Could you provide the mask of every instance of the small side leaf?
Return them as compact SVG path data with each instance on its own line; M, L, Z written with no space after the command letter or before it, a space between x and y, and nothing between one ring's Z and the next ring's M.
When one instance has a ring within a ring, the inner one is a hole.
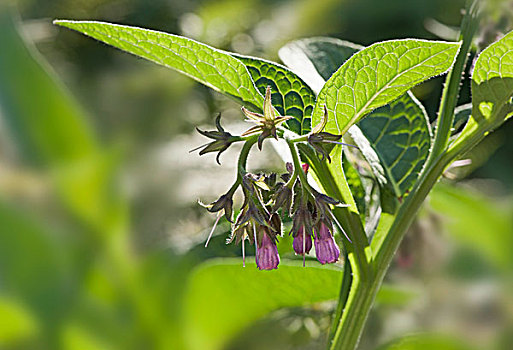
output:
M496 42L492 44L481 53L475 63L472 78L472 115L459 137L458 142L463 140L475 133L484 135L487 132L501 125L505 120L513 115L513 104L511 100L513 96L513 31L512 31Z
M365 222L366 206L365 198L366 194L360 175L353 165L348 161L346 157L343 157L342 164L345 176L348 184L351 190L357 208L362 222Z
M244 104L251 104L253 108L260 109L263 104L263 97L254 86L251 76L242 62L227 53L188 38L157 31L128 26L92 21L81 21L55 20L55 24L75 30L112 46L180 72L215 90L241 100Z
M451 134L453 135L460 131L463 127L468 121L472 112L472 104L470 103L468 104L463 105L456 107L456 108L454 112L454 118L453 123L452 130Z
M461 43L453 43L406 39L382 42L372 45L360 51L347 60L331 77L326 83L319 94L313 114L311 123L316 124L321 120L324 106L328 109L329 119L326 129L327 132L345 134L351 126L373 110L396 99L418 83L443 73L447 71L453 63Z

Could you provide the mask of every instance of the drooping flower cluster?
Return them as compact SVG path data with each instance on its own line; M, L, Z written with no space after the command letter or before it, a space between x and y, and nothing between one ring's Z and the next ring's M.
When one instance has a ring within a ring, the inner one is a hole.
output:
M278 267L280 259L277 247L278 238L282 236L282 221L292 221L292 227L289 233L293 238L292 246L296 254L302 256L304 265L306 256L314 245L316 258L321 264L334 263L339 259L340 250L333 236L334 222L332 207L341 205L338 201L313 189L307 182L308 164L300 165L295 142L305 142L322 160L329 159L329 144L327 149L324 144L337 142L341 136L322 132L326 121L326 116L321 124L315 127L310 134L300 137L296 140L286 139L295 162L286 164L287 173L281 174L253 174L246 171L246 161L249 150L253 144L257 143L260 150L264 139L270 136L277 138L282 134L278 128L279 124L291 118L287 116L279 116L271 104L271 91L269 86L266 91L262 115L242 109L249 120L258 123L240 136L234 136L224 131L220 124L220 116L216 120L217 131L198 131L203 135L215 140L204 146L200 153L219 152L218 156L234 142L245 141L239 161L237 180L230 190L216 201L205 207L211 212L218 212L216 223L223 212L227 220L232 223L231 234L228 241L242 244L243 262L245 266L245 251L244 244L246 240L255 245L256 266L262 270L272 270ZM239 186L242 190L244 199L238 215L232 220L233 195ZM215 224L206 243L214 231Z

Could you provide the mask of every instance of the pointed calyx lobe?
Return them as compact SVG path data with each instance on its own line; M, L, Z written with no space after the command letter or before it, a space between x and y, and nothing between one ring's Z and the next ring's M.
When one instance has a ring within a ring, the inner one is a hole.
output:
M279 116L272 105L271 96L271 87L267 85L263 108L263 114L252 112L242 106L242 111L247 118L246 120L256 124L241 135L244 136L260 133L258 140L258 145L259 149L262 149L262 144L264 139L272 135L276 140L278 137L276 127L287 120L294 118L291 116Z
M232 135L224 130L220 123L221 115L220 112L215 120L217 131L204 131L198 128L195 129L202 135L209 138L215 140L213 141L191 151L191 152L196 150L202 148L199 153L201 155L211 152L218 152L216 159L217 163L220 164L219 158L221 154L229 148L233 142L234 142L238 139Z

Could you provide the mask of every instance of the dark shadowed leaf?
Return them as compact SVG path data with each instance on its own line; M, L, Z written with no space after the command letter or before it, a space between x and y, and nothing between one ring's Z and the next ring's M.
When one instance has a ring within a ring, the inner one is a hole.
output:
M425 111L421 104L409 92L388 105L378 108L357 124L379 158L387 180L386 185L398 198L413 186L427 158L431 144L431 132L428 119Z

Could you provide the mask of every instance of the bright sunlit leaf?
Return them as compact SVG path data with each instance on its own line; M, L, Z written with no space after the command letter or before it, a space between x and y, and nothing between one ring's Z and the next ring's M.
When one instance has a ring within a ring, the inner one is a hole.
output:
M94 21L78 21L56 20L55 24L72 29L125 51L178 71L217 91L221 92L238 99L257 108L261 108L263 101L262 95L256 90L251 77L245 66L238 60L228 53L198 42L188 38L162 32L134 27Z
M326 127L326 131L339 134L345 134L351 126L357 122L374 109L393 101L414 86L428 79L446 72L452 65L460 46L460 43L453 43L407 39L382 42L369 46L350 57L331 77L326 83L319 94L312 118L312 124L320 123L325 105L328 111L329 119Z

